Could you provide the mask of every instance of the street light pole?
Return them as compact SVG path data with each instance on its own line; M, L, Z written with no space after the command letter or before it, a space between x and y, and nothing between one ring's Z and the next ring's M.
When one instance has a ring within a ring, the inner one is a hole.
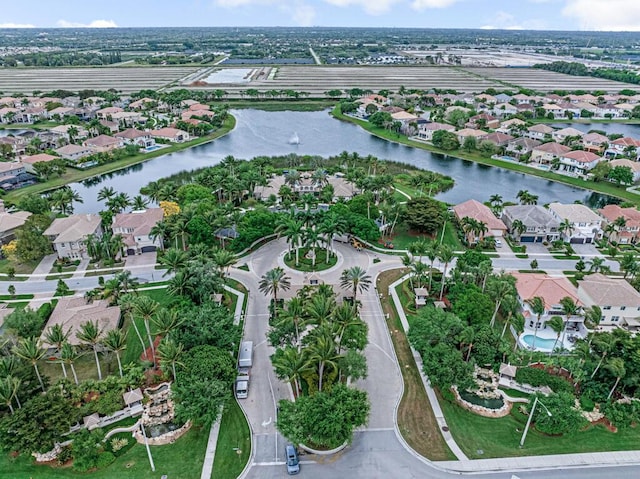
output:
M530 413L520 442L519 447L522 448L526 439L527 434L538 403L546 410L548 416L551 417L552 415L551 413L543 403L539 400L537 396L536 396Z
M146 448L152 472L155 472L155 466L151 453L149 446L148 441L144 427L142 423L142 421L140 421L140 425L141 431L143 435Z

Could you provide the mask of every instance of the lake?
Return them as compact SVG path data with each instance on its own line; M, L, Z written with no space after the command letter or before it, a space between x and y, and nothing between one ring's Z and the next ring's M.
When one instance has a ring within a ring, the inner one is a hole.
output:
M505 201L516 201L516 193L522 189L538 196L541 204L557 201L565 203L580 201L591 206L598 206L609 197L539 178L499 168L487 166L386 141L373 136L356 125L334 119L329 115L329 111L309 112L294 112L290 111L270 112L258 110L244 109L231 111L237 121L236 128L226 136L209 143L186 150L165 155L120 171L70 185L84 198L84 203L76 205L75 211L79 213L97 212L103 207L96 199L97 193L102 187L109 186L132 197L138 194L141 187L152 181L183 171L217 164L225 156L232 155L239 159L250 159L256 156L271 156L295 153L328 157L345 151L358 153L362 156L371 155L383 159L407 163L420 168L439 172L451 176L456 181L453 189L438 195L438 199L454 204L473 198L484 203L492 194L501 194ZM296 132L301 144L293 145L288 142Z

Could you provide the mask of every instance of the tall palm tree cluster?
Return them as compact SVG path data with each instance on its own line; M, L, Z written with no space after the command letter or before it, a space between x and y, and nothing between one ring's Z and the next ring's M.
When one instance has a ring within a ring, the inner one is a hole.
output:
M488 227L486 223L480 220L470 217L463 217L460 222L468 244L472 244L476 242L476 239L479 243L484 239L484 235L488 232Z
M404 265L410 268L412 275L412 280L416 282L418 288L426 286L429 291L432 291L434 265L436 260L440 261L443 268L438 299L442 301L446 285L446 278L449 266L454 258L454 252L452 248L445 244L438 245L438 243L422 239L409 244L409 250L411 257L405 257L403 260ZM425 256L429 261L429 267L422 260Z
M318 287L305 287L298 292L297 296L284 303L270 321L271 328L268 337L276 351L272 356L272 361L277 377L290 383L296 396L330 389L332 384L366 377L366 360L362 352L367 343L367 325L358 315L357 308L354 303L347 301L337 304L335 294L330 286L322 285Z
M275 230L277 234L285 237L289 246L289 257L295 254L296 265L299 265L299 253L302 248L312 251L312 262L315 267L316 250L323 242L327 260L333 252L332 248L333 236L344 234L347 229L346 222L336 214L328 211L315 211L303 210L296 213L292 211L290 214L281 216Z

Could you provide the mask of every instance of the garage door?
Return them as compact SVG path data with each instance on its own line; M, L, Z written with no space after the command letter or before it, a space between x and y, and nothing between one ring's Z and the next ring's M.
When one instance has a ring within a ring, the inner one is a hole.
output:
M584 238L571 238L570 241L571 244L584 244Z
M535 238L536 237L522 236L520 239L521 242L524 243L530 243L534 242Z
M133 249L128 249L127 248L126 253L128 256L135 255L135 250Z
M156 247L154 246L145 246L147 247L142 247L141 252L143 253L152 252L156 251Z

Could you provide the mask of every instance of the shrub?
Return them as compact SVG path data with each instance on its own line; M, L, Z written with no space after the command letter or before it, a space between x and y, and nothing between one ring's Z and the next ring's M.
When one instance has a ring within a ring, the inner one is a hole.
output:
M595 408L595 404L593 400L592 401L589 397L583 396L580 397L580 402L581 408L585 411L591 411Z
M38 316L42 319L43 322L46 322L49 318L52 313L53 309L53 306L49 303L44 303L38 308L37 312Z
M550 415L536 408L535 422L537 430L546 434L550 434L555 435L576 432L582 428L587 422L578 410L574 409L574 396L565 392L557 394L552 394L546 397L542 397L545 406L549 409Z
M640 404L637 400L630 403L608 403L603 406L602 411L612 424L618 428L627 428L640 421Z
M566 392L573 393L573 387L569 382L560 377L552 375L549 373L541 369L531 368L518 368L516 375L516 379L519 383L528 384L535 387L544 386L550 387L555 393Z
M112 452L117 452L121 450L123 448L128 445L129 442L127 438L116 438L112 439L110 444Z
M96 463L96 467L100 469L100 468L104 468L111 464L111 463L115 461L116 458L114 454L110 452L104 452L99 455L99 456Z

